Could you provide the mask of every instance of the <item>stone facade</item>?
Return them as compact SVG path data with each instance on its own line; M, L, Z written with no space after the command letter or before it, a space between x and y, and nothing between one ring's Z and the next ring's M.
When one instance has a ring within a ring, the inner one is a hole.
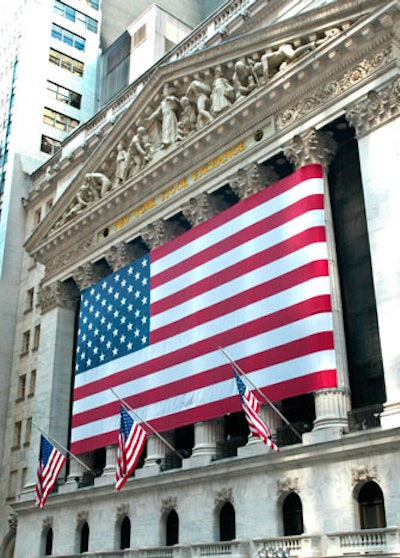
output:
M158 66L139 92L124 94L132 98L113 124L97 116L98 131L92 147L69 147L51 162L51 178L41 169L32 176L32 189L26 204L26 258L21 281L21 301L32 288L40 295L29 312L32 327L41 326L35 355L16 355L14 391L9 400L14 402L22 370L36 370L32 400L9 417L11 433L18 421L24 433L28 418L67 447L78 293L142 255L307 164L320 163L324 171L326 222L338 387L318 391L306 400L310 410L283 400L261 410L282 450L276 454L251 436L230 455L218 453L227 450L223 417L193 425L193 444L179 466L169 466L169 448L154 434L148 438L145 461L119 493L114 489L115 445L105 448L98 476L87 479L82 462L97 472L98 455L92 452L80 456L82 463L72 462L42 512L33 505L39 433L34 427L26 444L26 471L19 471L12 450L19 440L10 440L9 474L16 489L9 494L10 524L3 547L15 540L14 558L44 556L49 545L53 556L75 556L84 551L107 557L134 556L212 555L253 556L340 556L357 551L396 556L400 552L398 517L400 494L395 478L399 465L400 392L397 370L399 355L395 338L400 293L396 280L400 266L392 241L398 237L396 166L400 161L399 7L395 1L314 2L314 7L294 12L290 2L244 2L239 16L237 2L230 2L236 16L226 20L216 44ZM366 299L357 276L368 277L362 268L347 271L361 245L368 245L374 305L368 296L368 321L361 333L372 356L363 358L356 332L351 336L354 307L360 322ZM356 198L364 210L340 229L341 216L352 209L343 202L360 175L363 194ZM380 369L363 387L360 361ZM53 200L51 208L39 225L34 223L35 210ZM287 423L296 423L297 438L286 444L282 432L291 430ZM21 341L29 329L25 313L17 328ZM121 544L126 518L131 522L129 545ZM177 433L169 432L164 435L173 446ZM372 517L364 510L374 502ZM351 249L342 238L352 239Z

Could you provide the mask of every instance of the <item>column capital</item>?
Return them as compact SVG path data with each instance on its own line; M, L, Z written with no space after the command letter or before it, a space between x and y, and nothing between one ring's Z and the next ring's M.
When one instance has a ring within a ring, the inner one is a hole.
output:
M169 241L182 232L183 232L177 223L173 223L166 221L162 219L159 219L149 225L141 232L143 240L147 246L151 249L153 249L164 244Z
M112 271L116 271L129 264L134 260L142 256L144 251L138 247L126 244L125 242L121 242L115 246L111 246L105 255L105 258Z
M384 87L377 90L372 90L368 92L366 96L348 108L346 113L346 117L350 125L355 128L358 138L362 137L396 117L400 116L400 78L397 78Z
M239 168L236 174L233 178L230 183L231 188L240 199L245 198L263 189L278 180L279 176L274 170L272 166L265 167L255 162L243 168Z
M298 168L307 164L316 163L322 164L327 169L337 151L337 145L330 132L325 132L314 129L310 129L303 133L295 136L292 140L283 146L283 152L286 158Z
M96 265L89 263L85 263L76 269L73 274L73 278L79 289L81 291L91 286L98 281L106 276L109 272L109 270L104 268L107 266Z
M189 199L189 200L182 208L182 212L184 216L191 225L194 226L211 218L225 208L223 201L205 192L203 192L195 197Z
M57 281L49 285L44 286L43 284L40 285L40 289L38 295L38 299L42 314L44 314L58 307L74 310L79 296L79 290L72 284L59 281Z

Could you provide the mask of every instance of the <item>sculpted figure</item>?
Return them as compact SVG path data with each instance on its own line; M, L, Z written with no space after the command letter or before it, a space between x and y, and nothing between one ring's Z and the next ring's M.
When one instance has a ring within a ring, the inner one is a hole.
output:
M60 226L64 223L83 211L88 206L94 202L99 200L106 193L110 190L112 185L110 180L103 174L94 172L86 174L83 183L79 189L70 207L66 210L56 225Z
M192 131L196 129L197 116L195 107L187 96L183 96L180 100L180 104L182 108L182 111L178 126L179 133L178 138L180 140L185 138Z
M211 88L205 83L199 80L194 80L189 86L186 93L189 99L196 105L197 109L197 120L196 124L198 129L202 128L206 124L212 121L213 117L209 111Z
M297 58L302 54L315 48L315 41L313 41L304 45L294 48L292 44L288 43L282 44L275 50L268 50L261 58L261 62L257 65L259 69L261 64L262 78L264 84L267 80L280 70L287 66L291 62Z
M116 169L116 174L115 172L116 180L117 185L123 182L125 178L125 172L127 160L127 152L124 148L123 144L119 143L117 146Z
M234 98L234 91L233 87L229 84L228 80L222 75L222 69L218 66L215 71L215 78L213 84L211 95L211 105L212 113L217 115L222 112L231 105Z
M245 97L252 91L257 87L258 81L257 75L254 68L254 63L250 60L240 60L235 63L235 70L232 79L236 95L236 100L239 100Z
M161 120L162 131L161 136L161 147L165 148L172 144L177 140L178 134L178 123L177 112L180 106L178 98L173 95L174 89L167 83L163 88L163 98L158 109L145 120L149 121L156 120Z
M125 168L125 173L124 178L126 179L128 175L138 171L148 162L151 160L151 144L146 141L147 130L143 127L139 127L133 136L130 143L127 154L127 158Z

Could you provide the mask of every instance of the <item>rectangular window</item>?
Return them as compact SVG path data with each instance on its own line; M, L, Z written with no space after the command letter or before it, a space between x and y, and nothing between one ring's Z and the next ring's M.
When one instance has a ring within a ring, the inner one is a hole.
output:
M36 369L32 369L34 370L31 370L30 379L29 391L28 396L33 396L35 392L36 378Z
M75 108L80 109L81 105L81 95L71 90L50 81L47 81L47 90L50 96L56 100L67 104Z
M49 108L45 107L43 117L43 123L56 128L63 131L68 132L72 131L79 125L79 121L70 117L57 112Z
M36 209L34 215L34 219L35 225L39 224L41 220L41 208L37 208L39 209Z
M79 36L53 23L52 26L51 36L56 39L78 50L83 51L85 50L85 38Z
M30 290L29 288L26 294L26 307L25 311L28 312L32 310L33 309L34 301L34 288L31 288Z
M146 24L144 24L134 33L133 38L133 47L135 48L145 41L147 36L147 31Z
M15 423L14 432L14 447L17 448L19 447L21 442L22 423L23 422L19 421Z
M98 27L98 23L95 19L65 4L59 0L54 0L54 12L58 15L67 19L73 22L80 22L90 31L97 33Z
M36 325L34 329L33 349L34 350L38 350L39 346L40 338L40 325Z
M24 374L18 377L18 390L17 399L21 400L25 398L26 382L26 375Z
M61 145L61 142L59 141L44 135L42 135L41 138L41 151L48 154L52 155L56 153L56 151L60 149Z
M53 199L49 199L46 203L46 213L48 213L52 207L53 205Z
M26 355L29 351L30 341L30 331L28 330L23 333L22 340L22 344L21 351L22 355Z
M65 54L59 52L54 49L50 49L49 56L49 61L54 64L80 77L83 77L84 66L83 62L77 60Z
M26 421L24 445L30 445L32 426L32 418L28 418Z

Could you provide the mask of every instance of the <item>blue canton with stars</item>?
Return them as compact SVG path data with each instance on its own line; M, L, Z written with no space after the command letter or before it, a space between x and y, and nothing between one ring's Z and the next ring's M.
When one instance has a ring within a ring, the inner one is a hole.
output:
M75 367L77 374L106 363L135 351L141 349L149 344L150 310L150 267L149 254L105 278L82 293Z

